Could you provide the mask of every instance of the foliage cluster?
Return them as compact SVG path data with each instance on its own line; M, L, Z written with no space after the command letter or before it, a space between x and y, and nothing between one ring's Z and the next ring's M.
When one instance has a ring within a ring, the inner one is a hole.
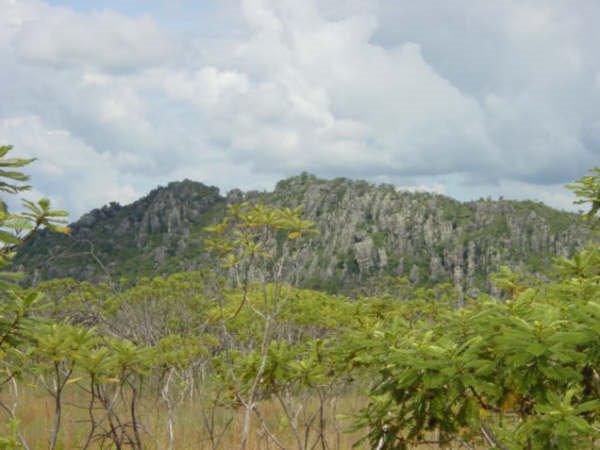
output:
M371 390L369 406L363 411L360 425L369 429L366 439L374 449L406 449L421 443L483 445L504 449L566 449L594 448L600 432L600 247L593 245L570 259L556 258L553 281L544 282L517 274L505 268L493 277L494 284L505 293L505 299L480 297L464 308L442 310L434 321L427 317L415 326L406 321L383 322L362 340L369 341L367 359L359 355L360 362L379 371L379 380ZM599 196L598 169L594 169L595 176L586 176L572 187L584 202L592 203L592 208L586 217L595 224Z

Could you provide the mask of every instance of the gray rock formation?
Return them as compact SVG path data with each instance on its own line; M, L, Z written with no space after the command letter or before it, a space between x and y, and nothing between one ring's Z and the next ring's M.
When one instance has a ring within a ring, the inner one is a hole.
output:
M462 203L441 195L398 191L391 185L374 186L366 182L343 179L323 180L307 174L280 181L273 192L244 192L234 189L225 198L219 195L218 189L187 180L156 189L131 205L123 206L114 203L92 211L73 224L71 237L41 233L27 245L17 259L17 265L36 279L70 276L78 279L101 280L110 277L150 275L198 268L207 263L208 257L203 250L204 226L221 220L227 204L247 200L288 207L302 206L304 217L315 222L319 234L288 256L295 262L288 268L302 285L333 290L347 288L362 283L368 278L386 274L405 276L415 283L451 282L464 292L475 289L488 289L487 276L504 264L533 272L543 272L555 255L569 255L586 244L592 235L581 225L577 215L554 210L538 202L497 201L483 200Z

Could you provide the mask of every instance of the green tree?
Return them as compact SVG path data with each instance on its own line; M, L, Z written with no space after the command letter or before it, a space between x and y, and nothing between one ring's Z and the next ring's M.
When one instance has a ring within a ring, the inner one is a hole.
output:
M585 218L592 221L594 226L597 226L597 222L600 211L600 167L596 167L590 170L591 174L584 176L566 187L574 191L578 198L575 202L577 204L590 204L590 210L585 214Z
M37 202L23 200L24 212L16 213L9 211L6 199L2 198L0 202L0 271L0 303L0 360L4 374L0 387L9 382L23 370L21 355L16 351L17 347L26 341L31 341L33 320L29 317L31 308L41 298L38 293L23 294L15 282L20 278L19 274L6 271L19 247L42 227L61 232L68 232L68 228L64 227L66 211L52 211L49 199L42 199ZM31 189L26 183L30 177L19 170L34 161L34 159L16 158L7 157L12 146L0 146L0 192L12 195ZM15 424L13 429L17 430L14 409L0 401L1 408ZM16 431L23 447L27 447L22 436ZM0 444L10 442L0 437Z
M273 358L273 341L276 322L290 299L290 289L286 282L286 263L290 262L288 258L289 246L304 235L314 233L314 223L300 218L300 210L280 209L244 203L229 206L228 214L222 222L206 229L215 236L207 241L207 246L220 258L223 268L229 271L241 292L241 300L233 313L223 310L222 325L226 330L231 321L246 309L260 325L261 331L257 337L258 349L244 358L239 351L232 351L225 355L223 360L233 365L248 368L241 373L230 369L231 384L235 397L245 407L240 449L245 450L248 445L252 415L261 418L256 405L263 389L263 380ZM253 280L262 280L258 290L251 290ZM261 292L259 299L252 295L253 292ZM262 421L262 426L266 429L266 424ZM275 439L271 432L266 432Z
M21 213L14 213L9 211L6 202L3 198L0 202L0 270L8 267L18 248L36 232L43 227L62 232L69 232L63 225L66 212L51 210L49 199L42 199L35 203L28 200L23 200L25 211ZM0 349L17 345L25 335L24 330L28 309L39 299L39 295L33 294L23 296L13 282L19 279L19 274L11 272L1 271L0 277ZM9 194L15 194L30 189L30 185L22 184L29 180L28 176L16 169L23 167L31 163L34 159L8 158L7 155L12 148L11 146L0 146L0 191Z
M428 443L442 446L456 442L463 446L484 445L502 449L571 449L594 448L600 435L600 286L598 246L594 244L570 259L557 259L554 279L544 282L520 277L504 268L493 279L507 295L506 300L484 297L460 310L438 306L441 312L417 323L397 322L378 324L371 331L373 343L364 350L360 345L352 358L359 363L366 361L378 374L378 379L371 390L369 406L363 411L359 425L369 429L365 438L376 449L405 449ZM571 186L580 198L579 203L592 203L586 216L596 227L600 195L600 169L594 169L594 175L586 176Z

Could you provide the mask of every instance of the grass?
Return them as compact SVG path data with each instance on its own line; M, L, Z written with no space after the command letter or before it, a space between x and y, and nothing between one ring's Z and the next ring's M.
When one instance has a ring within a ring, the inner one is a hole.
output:
M177 404L174 410L174 435L173 450L226 450L239 448L243 422L244 408L233 409L222 407L208 408L203 400L187 398ZM296 410L296 423L299 437L305 448L346 450L352 448L353 444L363 435L359 432L347 432L352 420L346 416L359 411L366 403L366 397L356 394L348 394L332 399L328 399L325 404L323 422L325 430L321 439L318 430L318 398L295 399L296 404L303 406ZM30 449L44 449L48 447L53 418L53 399L42 389L21 383L16 411L20 430ZM256 406L264 424L255 415L253 419L248 450L264 450L282 448L275 444L273 437L286 449L298 448L297 439L278 401L266 399ZM86 439L90 424L85 402L88 395L73 385L65 394L62 424L59 435L57 449L67 450L81 448ZM164 402L159 397L143 399L139 411L144 448L155 450L169 449L168 411ZM115 449L109 441L96 440L89 449ZM5 404L12 405L15 397L5 390L1 397ZM10 431L5 420L0 425L0 436L10 436ZM212 442L210 430L212 421L213 425Z
M328 401L325 410L323 439L320 439L317 426L307 426L313 413L318 410L318 398L305 399L303 412L298 413L297 422L302 444L300 448L280 405L274 400L262 401L257 408L265 422L265 429L255 417L252 423L248 450L309 449L350 450L362 436L364 432L348 432L352 420L350 415L357 412L366 405L367 397L353 392ZM177 405L174 416L174 438L172 450L228 450L240 448L244 409L215 408L213 440L207 426L211 418L205 414L209 412L201 400L187 399ZM53 416L53 401L42 389L22 385L19 395L17 413L20 429L30 449L35 450L48 448ZM59 434L57 450L81 449L89 429L87 411L83 404L84 394L73 389L66 397L61 430ZM150 450L169 450L167 425L168 411L163 401L146 399L142 403L140 413L144 448ZM97 440L88 448L93 449L115 449L109 441L101 442ZM8 436L10 432L5 421L0 426L0 436ZM437 444L425 444L411 447L417 449L438 449ZM2 400L7 404L11 404L14 398L3 393ZM444 448L453 449L466 448L457 444ZM368 442L354 448L369 449ZM476 449L485 447L466 447ZM280 444L274 442L273 436Z

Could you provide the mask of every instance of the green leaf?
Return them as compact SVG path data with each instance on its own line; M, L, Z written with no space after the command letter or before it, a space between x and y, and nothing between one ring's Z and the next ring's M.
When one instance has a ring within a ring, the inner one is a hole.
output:
M593 401L588 401L583 403L579 405L575 408L575 413L579 414L592 411L596 411L600 414L600 400L591 400Z
M525 350L535 357L538 357L545 353L547 349L547 347L541 343L537 342L535 342L527 346Z

